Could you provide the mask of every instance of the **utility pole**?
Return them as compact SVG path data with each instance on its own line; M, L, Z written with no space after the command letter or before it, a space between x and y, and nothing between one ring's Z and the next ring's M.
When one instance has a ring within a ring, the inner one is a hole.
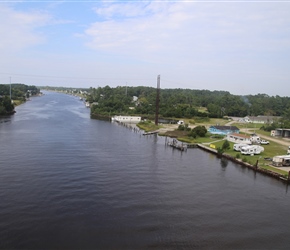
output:
M10 77L10 99L12 103L11 94L11 75Z
M157 88L156 101L156 105L155 120L155 125L158 125L159 108L160 94L160 75L158 75L157 80Z

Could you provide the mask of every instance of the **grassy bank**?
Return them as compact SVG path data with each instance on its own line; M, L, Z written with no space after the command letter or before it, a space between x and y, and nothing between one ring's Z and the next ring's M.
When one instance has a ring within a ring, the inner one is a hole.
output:
M137 124L138 127L146 132L156 131L157 130L163 126L158 125L158 126L153 123L154 122L148 121L143 121Z
M230 142L230 149L226 150L225 153L235 158L240 159L244 162L246 162L252 165L255 165L258 160L258 167L263 168L271 171L277 173L284 175L286 177L288 176L288 172L286 171L281 170L274 167L270 166L271 162L271 160L274 156L279 155L284 155L285 153L285 146L281 145L278 143L274 142L270 142L270 144L268 145L262 145L264 148L264 152L258 155L243 155L239 152L235 151L233 148L234 143ZM216 142L215 142L210 143L216 147L214 148L222 147L224 140Z

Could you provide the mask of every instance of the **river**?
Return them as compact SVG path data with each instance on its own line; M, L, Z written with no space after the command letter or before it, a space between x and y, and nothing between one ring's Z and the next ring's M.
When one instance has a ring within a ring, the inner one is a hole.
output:
M290 244L289 231L290 218L288 214L290 205L290 199L287 185L281 182L230 162L225 161L199 149L189 149L184 153L165 146L165 139L155 135L145 136L121 125L104 121L90 119L89 110L77 97L46 91L44 96L35 98L16 108L17 114L0 119L0 248L5 249L288 249Z

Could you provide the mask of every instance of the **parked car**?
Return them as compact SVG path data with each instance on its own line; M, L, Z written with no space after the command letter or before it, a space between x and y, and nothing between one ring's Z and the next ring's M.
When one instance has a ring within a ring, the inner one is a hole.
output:
M265 140L260 140L260 144L265 145L269 144L269 141Z

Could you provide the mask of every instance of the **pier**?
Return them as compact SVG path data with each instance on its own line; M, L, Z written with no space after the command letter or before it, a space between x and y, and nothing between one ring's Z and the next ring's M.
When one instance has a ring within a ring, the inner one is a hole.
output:
M171 140L173 141L169 141L165 144L175 149L177 149L181 151L187 151L187 144L181 143L177 143L179 142L175 139ZM167 137L166 140L167 142Z
M157 134L159 132L157 131L153 131L151 132L147 132L143 133L144 136L149 135Z

